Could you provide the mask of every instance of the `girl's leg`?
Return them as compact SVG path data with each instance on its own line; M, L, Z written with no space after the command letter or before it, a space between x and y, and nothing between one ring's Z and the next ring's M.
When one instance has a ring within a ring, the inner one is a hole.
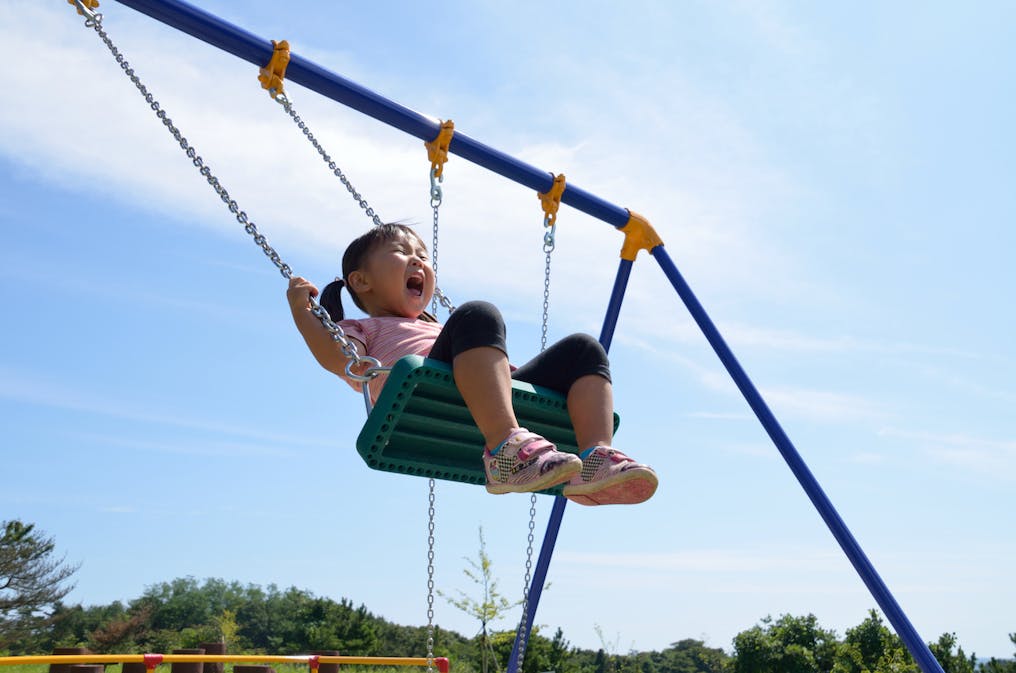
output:
M563 495L574 502L586 505L617 504L633 504L643 502L653 495L659 481L650 467L636 462L611 446L613 431L613 405L609 366L605 352L597 341L587 335L572 335L546 350L513 374L515 378L560 391L567 391L567 404L582 459L582 470L564 486Z
M476 347L463 352L453 358L453 374L455 382L480 431L483 435L487 447L492 449L505 439L518 425L511 403L511 374L507 357L504 352L493 347Z
M581 470L581 461L573 455L556 451L554 445L542 437L518 427L511 400L511 373L506 354L504 325L497 308L484 302L470 302L458 308L449 319L430 352L430 357L452 363L455 382L487 444L483 459L488 493L502 493L538 491L567 481Z
M608 358L605 351L596 339L587 334L573 334L555 343L513 373L513 378L561 392L566 394L568 411L575 431L578 447L583 449L598 445L610 445L613 434L613 401Z
M611 382L598 374L589 374L578 378L567 392L567 406L575 432L578 448L583 449L600 445L610 446L613 435L613 403Z
M451 314L431 349L429 357L452 364L455 382L489 448L497 447L518 424L511 403L511 375L506 350L506 333L503 319L495 306L487 302L471 301L460 306Z

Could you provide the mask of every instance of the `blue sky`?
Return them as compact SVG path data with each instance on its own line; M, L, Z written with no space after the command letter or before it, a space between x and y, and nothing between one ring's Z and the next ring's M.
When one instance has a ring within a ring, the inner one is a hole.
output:
M928 641L949 630L980 656L1011 656L1016 518L1016 348L1013 344L1014 97L1013 6L1007 3L818 5L774 2L495 3L379 4L208 2L202 7L265 38L289 39L295 52L424 114L454 120L460 131L651 219L676 263L919 632ZM369 471L352 448L364 416L359 396L315 365L290 322L282 279L192 168L91 31L64 4L9 0L0 9L0 35L19 62L7 72L8 104L0 108L0 210L5 252L0 278L5 307L0 376L3 470L0 517L34 521L80 569L71 599L89 604L134 598L149 584L187 575L293 586L359 603L400 624L425 621L426 481ZM732 637L767 615L812 613L841 635L876 606L652 259L640 255L612 349L621 449L657 467L662 485L652 501L634 508L568 508L537 621L588 647L653 649L690 636L729 650ZM296 272L323 283L335 275L342 248L370 223L256 81L256 69L109 1L103 24L179 127ZM453 157L447 167L440 257L441 285L454 300L495 300L510 320L509 347L519 361L538 350L542 289L541 212L534 194ZM292 85L296 109L383 218L430 225L426 154L420 142ZM529 500L442 482L438 490L437 584L447 592L472 589L461 572L483 526L502 591L521 595ZM622 238L608 226L564 207L554 259L551 338L579 330L599 332ZM477 627L438 600L437 623L470 635ZM542 534L550 503L541 499L536 531Z

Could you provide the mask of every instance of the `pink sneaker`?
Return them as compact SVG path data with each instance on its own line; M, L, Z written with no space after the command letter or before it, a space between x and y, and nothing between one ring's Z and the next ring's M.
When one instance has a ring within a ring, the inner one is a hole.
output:
M637 504L649 499L657 491L658 479L653 469L646 465L637 463L623 453L608 446L597 446L584 453L581 472L570 480L563 490L563 495L570 500L583 505L626 504Z
M487 480L486 488L489 493L500 494L516 492L531 492L545 489L569 480L582 470L582 462L576 455L558 451L553 444L542 437L523 428L517 428L494 452L484 449L484 463Z

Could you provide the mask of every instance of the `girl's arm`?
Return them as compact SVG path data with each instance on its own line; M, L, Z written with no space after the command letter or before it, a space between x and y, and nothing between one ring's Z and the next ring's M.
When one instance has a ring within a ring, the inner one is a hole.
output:
M345 377L348 358L342 351L341 347L311 311L309 298L318 296L318 289L304 278L296 276L290 279L287 297L296 326L316 360L323 368L341 377ZM352 337L347 337L356 349L358 354L363 355L367 352L363 343Z

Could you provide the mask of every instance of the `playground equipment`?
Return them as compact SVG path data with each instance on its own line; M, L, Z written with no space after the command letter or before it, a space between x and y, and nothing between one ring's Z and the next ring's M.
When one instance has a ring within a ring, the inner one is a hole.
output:
M619 229L625 236L620 262L600 336L601 344L609 350L628 280L639 250L645 250L655 259L833 535L878 604L924 673L944 672L847 527L671 259L657 233L644 217L605 201L571 184L560 194L560 201ZM434 142L440 133L439 124L293 54L288 59L288 79L427 142ZM116 0L124 4L260 67L270 62L277 46L180 0ZM553 174L532 167L457 132L447 144L447 151L543 194L549 194L556 183ZM524 611L508 673L518 672L567 500L556 497L534 576L526 598ZM159 116L228 207L284 276L292 273L196 155L162 111ZM70 0L87 18L151 106L153 99L105 35L94 9L94 0ZM330 331L334 325L325 315L318 316Z
M297 664L304 663L308 665L310 673L318 673L321 664L339 664L372 666L427 667L431 664L427 658L334 656L314 655L291 656L271 655L228 655L158 654L148 653L131 655L117 654L93 655L52 655L0 657L0 666L60 664L103 664L144 663L148 673L153 673L158 665L177 663L216 663ZM449 673L449 660L445 658L435 658L432 663L440 673Z

